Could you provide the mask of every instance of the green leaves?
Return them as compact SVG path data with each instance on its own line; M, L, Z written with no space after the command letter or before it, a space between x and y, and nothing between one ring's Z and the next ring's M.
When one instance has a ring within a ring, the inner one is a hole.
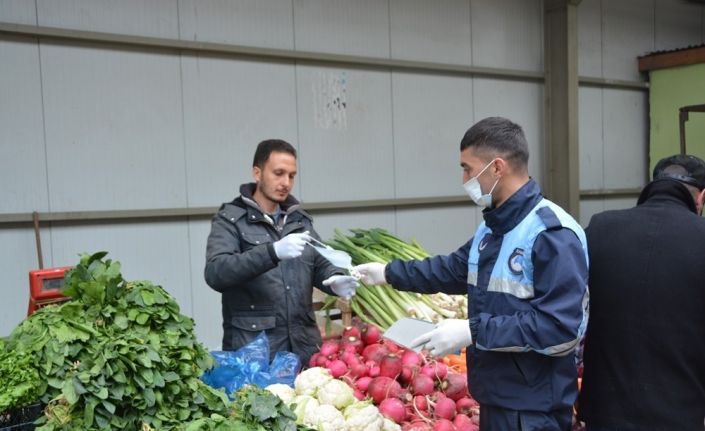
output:
M21 407L33 403L38 399L42 384L40 379L38 370L32 365L33 361L30 355L15 350L5 351L3 345L0 345L0 383L0 412L10 408Z

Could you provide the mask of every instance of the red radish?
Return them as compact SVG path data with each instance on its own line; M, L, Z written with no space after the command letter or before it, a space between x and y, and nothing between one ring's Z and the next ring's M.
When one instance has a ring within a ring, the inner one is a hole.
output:
M359 390L366 393L370 382L372 378L368 376L365 376L360 378L356 381L355 385Z
M472 431L477 430L476 425L472 423L471 418L463 414L459 414L454 418L453 423L457 431Z
M308 365L311 368L318 366L317 363L318 358L323 355L319 354L321 353L315 353L310 357Z
M376 365L373 366L368 368L368 376L375 378L376 377L380 376L380 367Z
M345 327L342 333L342 338L344 338L352 336L358 338L360 338L360 331L358 327L354 326L347 326L349 327Z
M369 324L361 329L361 337L365 345L372 345L378 343L381 338L381 333L378 327L371 324Z
M342 361L337 359L330 362L326 367L330 370L331 374L335 379L343 375L347 372L347 365Z
M420 373L424 374L434 379L443 380L447 375L447 367L444 363L435 361L425 365L421 368Z
M326 367L327 365L330 361L325 355L319 354L319 355L316 360L316 366L321 367Z
M349 367L349 371L350 375L356 378L364 377L368 374L368 370L366 366L359 362Z
M389 350L386 345L378 344L370 344L365 347L362 352L362 356L365 361L373 361L379 363L384 356L391 352Z
M352 366L355 362L356 363L362 362L361 361L358 356L355 352L343 351L340 355L340 359L344 361L348 366Z
M380 375L396 379L402 371L402 364L401 359L397 354L390 353L383 358L380 363Z
M397 423L400 423L404 421L406 417L406 411L403 403L399 399L395 398L389 398L382 400L378 407L381 414Z
M412 422L406 423L402 426L402 431L432 431L431 426L426 422L421 420L417 420Z
M421 412L426 412L428 409L428 405L427 398L423 396L419 395L415 396L412 402L413 407L417 410Z
M462 374L450 373L446 377L441 386L441 390L442 389L446 396L454 400L457 400L463 397L467 396L467 380L466 375Z
M455 417L456 413L456 407L455 403L452 399L448 398L442 398L435 403L434 410L434 414L436 418L439 418L451 420Z
M472 399L468 397L462 397L456 401L456 409L459 414L471 415L471 408L477 406L477 403Z
M402 355L402 362L404 366L412 367L415 366L420 366L422 362L422 356L415 352L411 350L406 350Z
M363 341L358 338L353 336L342 338L340 344L341 348L345 351L350 351L356 353L361 353L364 347Z
M426 375L418 374L412 381L410 386L412 391L415 395L428 395L434 392L434 383L432 379Z
M456 431L455 427L451 421L446 419L440 419L435 422L435 423L432 429L432 431Z
M398 382L388 377L379 376L372 379L369 383L367 393L374 401L377 404L381 403L384 399L392 397L397 398L401 393L401 387Z
M390 341L385 341L385 345L391 353L395 353L402 349L396 344Z
M437 400L448 397L441 391L436 391L431 395L431 399L433 400Z
M327 340L323 342L320 350L320 354L324 356L328 357L328 359L334 359L334 356L336 356L340 348L340 343L336 340Z
M415 369L411 367L407 366L403 366L402 370L400 374L397 379L403 384L406 385L410 384L414 377L415 373Z
M479 414L477 415L473 415L471 418L471 422L479 427L480 423L480 418Z
M357 400L362 401L366 398L364 394L360 390L356 389L355 389L353 393L353 394Z

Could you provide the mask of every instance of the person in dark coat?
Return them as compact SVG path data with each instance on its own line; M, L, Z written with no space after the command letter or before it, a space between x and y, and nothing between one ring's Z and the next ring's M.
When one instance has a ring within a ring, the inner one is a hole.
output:
M608 211L593 216L587 229L589 259L590 315L585 339L583 383L578 403L579 415L590 431L617 430L656 430L703 431L705 419L705 219L701 216L705 199L705 161L693 156L676 155L660 160L653 171L653 180L642 190L636 207L624 210Z
M265 140L258 145L254 158L252 172L255 182L240 186L240 196L228 203L224 203L213 217L206 253L205 280L210 287L222 294L223 336L222 350L236 350L250 342L262 331L266 331L270 345L270 360L277 351L289 351L299 355L303 363L307 363L311 355L317 351L321 343L321 335L316 323L312 302L313 285L327 293L349 298L355 293L357 282L342 269L332 265L311 247L305 245L314 238L321 240L314 229L312 217L301 208L298 201L290 194L297 171L296 150L287 142L280 140Z

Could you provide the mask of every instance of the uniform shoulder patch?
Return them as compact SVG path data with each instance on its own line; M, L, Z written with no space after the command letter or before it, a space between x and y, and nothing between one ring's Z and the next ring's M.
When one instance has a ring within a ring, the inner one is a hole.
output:
M558 217L552 209L548 205L543 207L539 208L536 212L539 217L545 225L547 229L553 229L563 227Z

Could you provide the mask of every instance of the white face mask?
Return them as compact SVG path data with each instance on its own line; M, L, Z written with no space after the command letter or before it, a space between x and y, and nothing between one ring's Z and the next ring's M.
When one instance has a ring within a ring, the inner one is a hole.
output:
M470 178L467 182L463 184L463 187L471 199L479 206L485 208L491 207L492 203L492 193L498 183L499 179L495 182L490 191L486 194L482 194L481 186L477 178L497 159L494 159L486 165L475 177Z

